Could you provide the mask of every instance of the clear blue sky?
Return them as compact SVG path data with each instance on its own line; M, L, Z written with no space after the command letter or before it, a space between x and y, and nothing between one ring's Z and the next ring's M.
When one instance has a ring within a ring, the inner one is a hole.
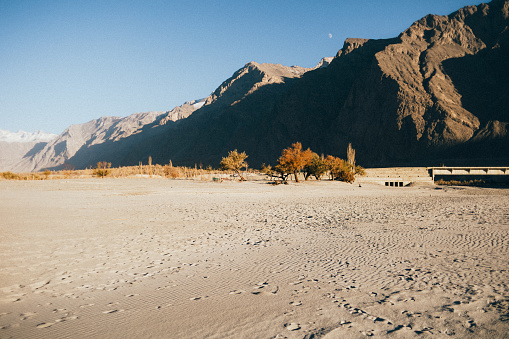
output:
M79 124L103 116L126 116L133 113L152 111L166 111L186 101L205 97L244 64L251 61L313 67L322 57L335 55L347 37L372 38L385 38L394 37L426 14L448 14L466 5L476 5L481 1L463 0L394 0L378 1L356 0L292 1L288 0L246 1L141 0L137 1L79 0L0 0L0 129L34 131L39 129L58 134L71 124Z

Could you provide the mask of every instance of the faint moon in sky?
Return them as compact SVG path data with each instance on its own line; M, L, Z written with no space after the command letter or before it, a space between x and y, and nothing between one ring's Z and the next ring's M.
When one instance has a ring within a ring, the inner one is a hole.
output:
M332 38L332 34L330 33L329 32L328 36L331 40Z

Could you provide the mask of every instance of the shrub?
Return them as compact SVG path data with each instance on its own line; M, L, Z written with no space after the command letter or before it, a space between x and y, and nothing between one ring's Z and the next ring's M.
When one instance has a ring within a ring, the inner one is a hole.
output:
M439 179L436 183L437 185L458 186L482 186L487 185L485 181L479 179L475 180L466 180L462 181L454 180L447 180Z
M75 168L77 168L73 165L68 163L64 163L62 166L62 170L61 172L66 178L71 177L74 173L75 175Z
M267 165L264 163L263 163L260 168L260 171L261 173L271 177L272 178L274 174L274 171L271 165Z
M105 162L107 161L101 161L103 162L98 162L95 169L94 169L93 173L95 176L103 178L109 175L110 173L111 163Z
M352 182L355 180L354 173L350 164L344 160L337 157L331 156L329 154L325 160L328 169L332 180L338 179L339 180L348 182Z
M43 176L44 174L45 179L48 179L51 174L51 171L47 169L43 171Z
M169 177L175 179L180 177L181 175L180 171L178 167L174 167L171 165L169 165L164 167L164 173L166 177Z
M19 180L22 178L19 175L9 171L1 173L2 177L8 180Z
M358 165L356 166L355 167L355 174L357 175L364 176L366 173L364 168Z
M343 171L338 174L337 179L344 182L351 183L355 181L355 177L353 172L351 171Z

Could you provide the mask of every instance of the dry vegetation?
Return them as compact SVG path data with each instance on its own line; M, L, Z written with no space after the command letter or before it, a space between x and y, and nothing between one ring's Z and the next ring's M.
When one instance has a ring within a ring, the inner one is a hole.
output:
M445 180L441 179L437 181L436 182L437 185L456 186L484 186L488 183L482 180L465 180L461 181L455 180Z
M355 152L350 143L347 150L348 158L346 161L338 157L329 155L326 157L320 156L309 149L303 151L301 143L297 142L290 147L283 150L281 156L277 161L277 165L273 168L269 166L262 166L262 172L273 177L278 177L281 181L286 183L288 178L293 175L296 182L299 182L299 173L304 169L304 177L306 181L313 176L319 181L324 174L329 174L330 180L338 180L352 183L355 179L355 175L365 175L364 168L355 165Z
M157 164L153 165L124 166L112 168L110 163L105 162L101 162L93 168L78 170L62 170L54 171L46 170L42 172L22 173L4 172L0 173L0 180L41 180L64 179L77 179L92 178L96 177L103 178L107 177L112 178L145 177L179 179L195 179L208 180L212 181L214 177L227 177L234 176L234 171L228 170L216 170L209 167L208 169L201 169L196 166L194 168L182 166L162 165ZM244 171L248 173L256 173L260 172L253 169Z
M245 152L240 153L236 150L230 151L228 155L222 159L219 170L210 167L203 169L201 165L193 167L173 166L171 160L168 165L152 164L152 157L148 158L148 164L144 165L140 162L138 166L125 166L113 168L110 162L102 161L98 162L95 167L81 170L76 170L74 166L67 163L62 165L62 169L52 171L47 169L41 172L27 173L20 173L6 172L0 173L0 179L13 180L45 180L58 179L103 178L107 177L116 178L139 177L182 179L195 179L213 181L235 179L246 180L244 173L263 175L287 183L288 178L292 175L298 183L302 170L305 181L312 177L319 181L323 176L328 175L330 179L351 182L355 181L355 175L364 175L364 168L355 165L355 151L349 143L348 152L348 161L332 156L319 156L308 149L303 151L301 143L297 142L290 147L283 150L281 156L274 167L263 164L261 170L248 169L248 163L244 160L248 157Z

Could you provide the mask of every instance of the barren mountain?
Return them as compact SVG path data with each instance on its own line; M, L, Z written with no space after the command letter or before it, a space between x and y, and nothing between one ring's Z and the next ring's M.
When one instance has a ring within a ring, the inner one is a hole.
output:
M271 67L250 63L238 71L209 97L203 110L182 122L178 129L151 141L164 147L156 149L142 143L125 160L129 163L150 153L161 163L169 161L190 165L198 162L215 165L232 149L246 150L250 164L256 166L262 163L274 163L282 149L297 141L319 153L345 156L347 143L352 142L357 151L359 162L367 166L387 165L480 164L506 164L509 158L508 124L509 120L509 108L504 101L509 97L508 1L497 0L478 6L469 6L447 16L429 15L416 22L396 38L383 40L348 39L329 66L291 75L287 68L280 76Z
M16 132L12 132L5 130L0 130L0 142L18 142L22 143L33 142L48 142L57 137L57 135L41 131L31 132L20 131Z
M12 171L19 162L26 156L30 156L30 152L41 150L45 146L47 142L38 142L34 141L26 142L12 142L0 141L0 172L8 171Z
M89 147L80 149L68 162L81 167L106 159L114 165L136 164L140 161L145 163L151 155L156 163L167 163L173 159L181 163L192 164L199 163L202 158L204 163L213 163L210 158L214 158L232 146L223 144L232 132L231 127L235 129L235 134L240 137L244 134L254 132L253 128L260 130L259 121L256 117L261 113L269 111L274 105L276 101L290 84L312 69L295 66L291 67L272 64L259 64L255 62L250 62L223 83L207 98L196 102L191 102L172 111L173 115L185 109L189 118L179 120L172 124L166 124L167 118L163 118L158 122L144 128L143 132L118 141L109 139L99 145L93 145Z
M33 132L33 133L24 131L12 132L5 130L0 130L0 171L5 171L12 170L15 165L23 159L23 157L27 156L42 149L48 142L57 137L57 135L40 131Z
M328 68L309 73L278 102L274 123L268 133L277 136L281 143L287 144L300 139L304 145L325 153L344 155L348 141L354 143L360 162L369 165L388 165L458 163L472 164L507 163L509 158L507 126L509 111L505 98L509 97L508 1L494 1L489 4L467 7L447 16L429 15L418 21L396 38L384 40L349 39ZM278 145L273 145L274 152Z
M282 149L297 141L317 152L345 157L347 143L352 142L360 164L367 166L460 164L477 165L507 164L509 160L509 108L507 102L509 88L509 0L494 0L487 4L466 7L446 16L429 15L417 21L397 37L383 40L348 39L332 61L324 59L314 69L250 62L236 72L199 105L189 103L179 121L173 122L169 115L154 117L154 123L143 123L132 131L103 128L101 138L90 137L75 143L76 154L66 153L67 161L79 167L86 167L104 159L116 165L136 164L152 156L155 162L187 165L202 164L216 166L229 150L247 151L250 166L275 162ZM53 159L56 153L47 149L38 153L38 157ZM31 169L36 170L44 167L32 165Z
M203 105L203 100L187 102L167 112L153 112L132 114L124 118L116 117L103 117L78 125L72 125L61 134L46 144L38 144L27 150L22 158L13 163L12 158L5 156L0 162L6 168L21 172L26 171L38 171L48 168L61 168L66 162L70 167L83 168L94 165L97 161L110 160L99 152L91 153L86 150L110 142L115 144L119 141L131 137L133 141L135 136L143 132L144 137L151 134L150 129L154 130L158 128L162 130L164 126L187 117L197 109ZM108 151L121 154L127 150L114 147Z

